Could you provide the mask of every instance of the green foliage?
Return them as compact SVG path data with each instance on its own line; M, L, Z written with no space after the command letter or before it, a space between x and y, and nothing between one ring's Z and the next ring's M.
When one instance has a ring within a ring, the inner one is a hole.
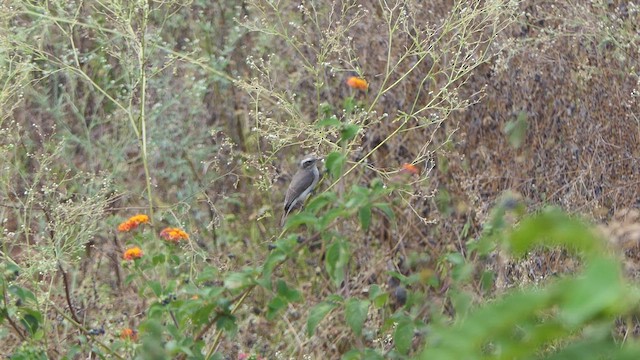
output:
M590 353L590 357L640 356L640 348L633 344L618 346L610 335L615 318L630 313L640 300L640 290L625 281L617 260L607 254L602 243L584 223L555 209L548 209L525 219L512 231L507 231L505 244L518 257L540 246L563 246L585 256L584 270L580 273L550 283L540 288L527 288L513 290L493 301L461 314L453 325L434 325L420 358L463 358L467 359L484 358L534 358L546 352L545 358L564 358L570 354L585 354ZM592 347L593 342L602 344L597 350Z
M415 0L308 2L250 0L133 2L85 0L81 2L8 0L0 6L0 158L4 160L0 183L0 353L13 359L82 358L225 359L257 350L237 348L251 344L268 355L295 358L341 355L343 359L473 358L563 358L580 357L637 358L637 344L611 336L614 319L631 314L638 303L638 288L625 281L617 262L584 222L553 208L526 217L523 202L506 195L491 213L479 239L473 241L476 219L460 200L454 186L429 178L431 160L448 177L461 165L445 153L457 150L450 119L463 115L486 94L465 88L478 69L497 74L513 54L512 28L525 5L497 0L424 4ZM486 269L484 261L500 251L521 259L537 249L564 248L583 260L581 272L531 288L514 289L495 299L495 280L503 269ZM287 167L278 165L308 149L324 157L323 179L303 208L288 216L284 229L274 224ZM522 148L533 128L524 110L502 128L513 148ZM618 57L626 58L636 39L612 32L596 43L603 63L612 45ZM150 220L125 230L115 230L128 214L147 213ZM172 239L159 230L169 224L188 230L189 236ZM354 73L368 82L365 87L349 88L343 80ZM471 197L478 196L476 182L459 181ZM401 166L404 162L424 167L413 172ZM134 259L123 255L131 248L141 249ZM426 226L432 220L445 224L437 229ZM456 222L466 215L462 231Z
M338 304L333 301L325 301L316 305L310 309L309 314L307 321L307 334L312 337L317 327L322 320L333 310L338 307Z

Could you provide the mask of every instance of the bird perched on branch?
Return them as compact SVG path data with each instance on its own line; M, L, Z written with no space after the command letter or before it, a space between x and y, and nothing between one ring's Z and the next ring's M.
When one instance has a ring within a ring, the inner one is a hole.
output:
M319 181L320 175L319 171L317 167L317 163L320 159L314 153L305 157L299 161L299 168L293 177L286 193L284 204L284 210L281 222L281 226L284 226L286 218L291 211L295 208L301 208L309 195L313 190Z

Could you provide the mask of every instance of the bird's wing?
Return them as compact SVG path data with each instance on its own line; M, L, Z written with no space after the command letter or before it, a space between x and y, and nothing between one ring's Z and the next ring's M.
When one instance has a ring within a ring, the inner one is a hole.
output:
M310 174L304 171L298 171L294 176L291 181L290 185L288 189L285 197L284 208L285 212L287 212L298 195L299 196L305 190L312 185L314 180L314 176L309 176Z

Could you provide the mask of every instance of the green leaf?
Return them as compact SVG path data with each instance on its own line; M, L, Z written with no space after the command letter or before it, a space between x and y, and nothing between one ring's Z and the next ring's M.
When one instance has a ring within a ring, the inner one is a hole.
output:
M166 256L162 253L161 253L154 256L153 256L152 260L152 264L155 265L164 264L166 261Z
M350 257L347 245L345 241L340 240L335 242L328 246L325 258L325 265L328 273L336 287L339 288L344 280L346 266Z
M273 269L282 261L286 259L286 255L279 249L274 249L269 255L265 261L262 271L262 276L259 282L260 286L261 286L269 290L271 289L271 277Z
M369 292L369 298L372 302L375 307L377 308L381 308L387 303L389 296L389 294L381 289L379 285L375 284L374 284L370 287Z
M452 289L450 292L450 298L456 314L456 318L464 318L468 312L471 308L472 302L472 296L466 292L456 289Z
M289 303L290 302L286 299L280 296L276 296L270 300L267 306L267 310L266 317L269 321L273 320L280 310L286 308Z
M365 348L362 352L356 349L349 351L342 356L340 360L384 360L385 358L384 356L374 350L369 348Z
M571 217L557 208L549 208L537 215L524 219L511 235L509 244L513 253L517 256L522 256L535 247L542 245L552 247L561 246L573 251L579 253L591 256L598 256L605 251L602 241L595 236L593 231L581 221Z
M617 261L610 259L595 259L588 267L585 272L583 278L565 285L562 292L563 296L563 304L560 315L563 320L569 325L576 326L601 315L607 315L607 312L615 308L626 304L625 299L629 299L625 285L621 282L622 276L620 269L620 265Z
M362 333L362 328L365 321L367 317L369 307L371 302L367 300L360 300L351 298L346 302L345 309L345 318L347 323L355 334L360 337Z
M342 174L343 169L345 162L346 164L346 159L344 155L338 152L332 152L326 157L325 161L326 167L333 179L339 179Z
M522 111L518 114L516 119L510 121L504 126L503 131L507 136L509 142L511 146L517 149L522 145L525 139L527 129L528 125L527 118L527 113L524 111Z
M299 302L302 298L300 291L296 289L289 287L284 280L279 279L276 283L277 293L281 296L286 299L290 302Z
M21 324L25 327L30 334L33 335L38 331L40 323L42 322L42 317L41 313L35 310L23 308L21 310L24 314L20 320Z
M365 360L384 360L385 358L383 355L373 349L366 348L363 355L362 359Z
M355 138L359 130L360 130L360 126L353 124L346 124L342 127L341 132L341 136L340 143L345 143Z
M160 297L163 293L162 289L162 285L157 281L149 281L147 284L148 286L153 292L156 297Z
M237 332L237 327L236 318L232 315L226 314L228 315L222 315L218 314L218 319L216 322L216 327L221 330L223 330L233 335Z
M365 205L359 209L358 214L360 222L362 228L365 232L368 231L371 221L371 206L369 205Z
M486 295L490 294L490 292L493 288L494 282L495 282L496 274L494 271L488 270L486 270L482 272L480 282L481 288Z
M312 226L318 222L318 218L315 216L306 212L302 212L292 216L288 216L284 227L285 230L290 230L302 225L310 225Z
M333 220L337 218L349 214L342 208L333 208L324 213L321 218L319 223L318 224L320 229L325 229Z
M393 335L393 338L395 346L398 351L403 354L407 354L411 350L414 334L415 325L409 319L405 319L407 320L400 321L397 325Z
M10 286L9 287L9 292L17 297L24 302L26 302L30 300L35 301L36 299L35 295L29 290L25 288L16 285L12 285Z
M308 336L313 336L316 328L321 321L325 318L327 314L339 305L333 302L326 301L318 304L312 308L311 308L308 320L307 321L307 332Z
M374 203L373 206L381 210L389 219L393 220L395 217L395 216L391 207L386 203Z
M342 123L341 122L335 115L331 116L323 119L317 122L315 125L316 128L327 127L340 127Z
M235 290L243 288L251 285L254 283L253 279L249 274L241 272L235 272L227 275L224 281L225 287L231 290Z
M331 205L335 203L337 199L335 192L327 191L311 198L309 202L305 205L305 209L310 212L314 213L319 210L328 205Z
M212 313L216 309L216 305L213 303L207 303L209 304L199 305L197 310L190 316L192 321L194 325L202 325L209 322L209 319Z
M341 360L361 360L361 353L357 349L353 349L342 355Z

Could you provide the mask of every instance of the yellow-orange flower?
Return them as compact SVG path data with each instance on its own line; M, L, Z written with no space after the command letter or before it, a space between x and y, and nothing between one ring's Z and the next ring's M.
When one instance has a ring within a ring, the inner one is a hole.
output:
M136 341L137 339L137 331L134 330L129 328L126 328L121 331L120 336L121 339L126 340Z
M123 257L124 260L133 260L141 258L143 254L142 250L138 247L137 246L128 249L124 252Z
M168 241L173 243L177 243L181 240L187 240L189 239L189 235L181 229L168 227L168 228L163 229L160 233L160 237Z
M131 217L127 220L126 221L121 223L118 227L118 231L123 232L127 232L136 228L141 224L144 223L149 223L149 217L146 215L142 214L138 214L136 215Z
M368 83L365 79L353 76L348 78L346 82L349 87L360 90L364 91L368 89Z
M416 165L406 163L402 165L401 173L406 173L412 175L419 175L420 171L420 170Z

